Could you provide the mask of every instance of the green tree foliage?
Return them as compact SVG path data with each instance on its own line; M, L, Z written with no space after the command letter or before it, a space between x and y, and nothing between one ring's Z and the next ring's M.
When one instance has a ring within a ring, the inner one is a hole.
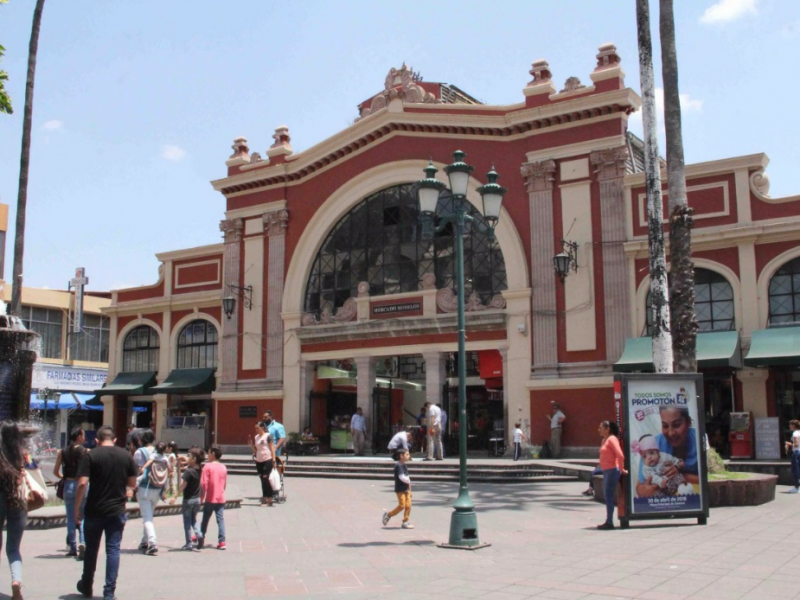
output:
M6 71L0 69L0 113L11 114L13 113L13 109L11 99L5 89L5 83L8 79L8 75ZM0 58L6 49L0 44ZM0 0L0 4L4 2L4 0Z

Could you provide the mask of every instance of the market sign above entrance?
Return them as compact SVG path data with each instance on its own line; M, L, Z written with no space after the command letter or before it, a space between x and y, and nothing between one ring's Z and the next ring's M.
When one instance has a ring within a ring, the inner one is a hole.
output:
M422 303L421 299L407 299L400 301L400 300L388 302L375 302L371 303L370 308L371 316L376 319L385 318L390 318L398 316L417 316L423 314Z

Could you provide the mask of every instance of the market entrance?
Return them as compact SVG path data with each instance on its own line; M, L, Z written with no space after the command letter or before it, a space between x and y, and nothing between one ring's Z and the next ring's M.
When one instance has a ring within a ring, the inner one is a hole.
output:
M316 362L313 388L309 394L308 422L305 426L315 438L319 439L322 452L353 452L352 435L350 428L352 416L360 406L367 417L367 451L376 454L388 453L386 447L391 436L398 431L418 427L417 416L425 400L426 379L425 361L421 355L356 359L349 358ZM368 379L360 382L359 377ZM366 397L360 398L360 393Z

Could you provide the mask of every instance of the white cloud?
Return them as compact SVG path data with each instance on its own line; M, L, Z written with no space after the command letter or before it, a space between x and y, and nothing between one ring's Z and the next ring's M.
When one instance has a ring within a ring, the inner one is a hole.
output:
M710 24L723 23L735 20L748 15L758 15L757 6L758 0L721 0L708 8L703 14L700 19L700 23Z
M682 111L682 115L687 113L696 112L701 112L704 101L701 99L692 98L689 94L680 94L680 102ZM663 88L655 88L656 116L660 132L663 136L664 130L664 92ZM642 110L640 109L629 117L629 124L632 130L639 135L642 130Z
M186 155L186 151L182 148L176 145L171 145L167 144L162 147L161 157L167 160L175 162L181 161Z
M63 130L64 125L62 121L55 119L49 120L43 123L41 129L48 131L59 131Z

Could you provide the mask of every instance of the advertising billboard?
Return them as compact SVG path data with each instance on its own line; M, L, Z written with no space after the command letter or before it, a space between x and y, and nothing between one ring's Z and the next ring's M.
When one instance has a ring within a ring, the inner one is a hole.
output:
M623 448L630 477L626 478L626 520L649 518L698 518L703 524L708 515L708 497L702 376L698 374L623 374L618 376L622 388Z

